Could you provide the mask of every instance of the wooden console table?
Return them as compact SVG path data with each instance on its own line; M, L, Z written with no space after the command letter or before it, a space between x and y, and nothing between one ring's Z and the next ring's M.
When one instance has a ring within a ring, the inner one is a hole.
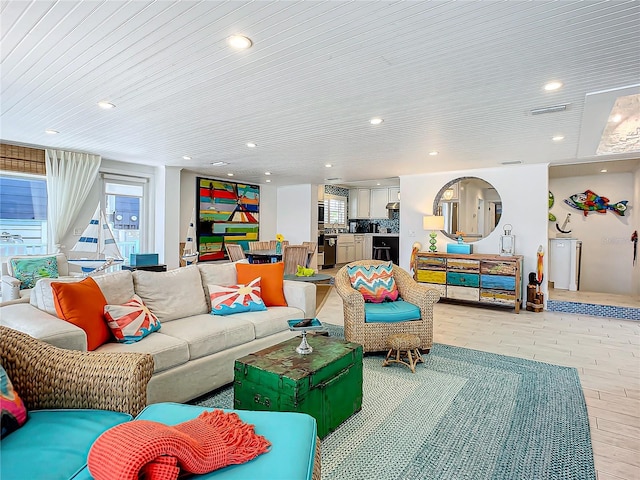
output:
M415 259L414 270L414 279L419 282L427 284L439 291L442 299L470 302L491 306L512 307L518 314L522 300L522 267L523 259L522 255L510 256L475 254L457 254L418 252Z

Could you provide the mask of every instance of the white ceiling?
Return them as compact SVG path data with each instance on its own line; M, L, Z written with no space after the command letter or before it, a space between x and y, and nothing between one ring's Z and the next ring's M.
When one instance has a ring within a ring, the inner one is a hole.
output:
M595 157L595 151L578 154L581 131L603 131L608 118L596 115L583 118L586 95L640 84L640 1L373 2L363 1L292 2L188 1L1 1L0 6L1 101L0 138L7 142L92 152L109 159L153 165L179 166L219 178L233 171L234 179L261 184L270 170L274 184L340 183L418 173L499 166L504 162L565 164L640 157L638 152ZM226 44L227 37L240 32L255 42L247 52L232 51ZM530 109L568 103L564 112L531 116ZM551 80L563 81L563 89L546 93L542 85ZM103 99L116 104L115 110L101 110L96 104ZM375 115L385 119L379 126L368 124ZM209 163L222 160L230 165L213 168ZM550 140L557 133L566 137L560 143ZM56 136L44 134L46 128L60 131ZM244 145L251 140L259 146L251 150Z

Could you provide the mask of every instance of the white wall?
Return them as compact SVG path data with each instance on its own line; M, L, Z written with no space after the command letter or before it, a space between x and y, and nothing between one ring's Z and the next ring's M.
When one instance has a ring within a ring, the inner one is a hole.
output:
M598 292L631 295L633 290L632 273L632 245L630 238L634 228L632 219L638 215L633 207L637 194L634 194L634 174L628 173L608 174L549 179L550 191L554 194L555 202L551 212L556 216L558 225L562 226L567 213L572 213L567 229L572 231L572 237L582 241L582 255L580 285L580 290ZM611 205L623 200L629 200L628 208L623 217L609 211L605 213L592 212L585 217L581 211L571 207L562 201L574 194L583 192L588 189L600 196L609 198ZM555 222L548 222L549 238L555 238L557 232Z
M302 185L294 185L279 187L277 191L278 217L277 215L277 232L283 235L290 244L299 245L304 241L311 241L317 237L317 222L313 232L311 219L312 213L316 210L317 200L317 185L304 184Z
M402 202L400 212L400 266L408 270L413 242L422 243L422 250L428 250L428 233L422 229L422 216L433 214L433 201L440 188L453 179L465 176L475 176L487 181L494 186L502 201L503 213L499 225L488 237L473 243L473 253L498 254L499 240L504 224L511 224L513 228L512 233L515 237L515 253L524 256L523 269L523 287L527 284L528 273L536 271L538 246L542 244L546 254L548 241L547 234L548 164L537 164L487 169L481 169L429 174L400 176L400 187L402 194ZM446 243L454 242L443 235L438 234L438 251L446 251ZM543 293L547 293L546 274L542 287ZM547 256L545 255L545 272L547 272ZM526 286L523 291L523 300L526 290Z

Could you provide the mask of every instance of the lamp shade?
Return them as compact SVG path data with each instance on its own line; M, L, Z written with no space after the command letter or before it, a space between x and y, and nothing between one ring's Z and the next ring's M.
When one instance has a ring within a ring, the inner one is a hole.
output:
M432 216L423 216L423 230L440 230L444 229L444 216L436 216L430 215Z

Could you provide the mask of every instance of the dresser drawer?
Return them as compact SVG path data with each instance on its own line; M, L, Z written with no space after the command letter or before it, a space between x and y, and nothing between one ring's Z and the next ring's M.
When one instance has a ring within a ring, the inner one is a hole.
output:
M447 262L446 258L440 257L428 257L416 256L416 270L440 270L445 271Z
M514 291L509 291L494 289L486 289L484 288L480 290L480 302L488 304L496 305L501 306L515 306L516 296Z
M452 272L448 271L446 275L446 283L449 285L458 286L479 287L479 274L466 273Z
M481 263L481 274L502 275L515 275L516 273L517 263L513 261L487 260L483 260Z
M424 283L425 286L436 290L439 292L441 298L446 298L446 296L447 286L443 284L429 283Z
M447 261L447 271L451 271L471 273L480 273L480 261L477 260L467 259L449 258Z
M478 302L479 298L479 288L455 286L448 285L447 287L446 298L460 300L473 301Z
M416 270L416 280L419 282L439 284L446 284L446 271L421 270Z
M516 285L515 277L511 276L495 275L486 275L482 274L481 277L481 282L482 288L497 289L515 291Z

